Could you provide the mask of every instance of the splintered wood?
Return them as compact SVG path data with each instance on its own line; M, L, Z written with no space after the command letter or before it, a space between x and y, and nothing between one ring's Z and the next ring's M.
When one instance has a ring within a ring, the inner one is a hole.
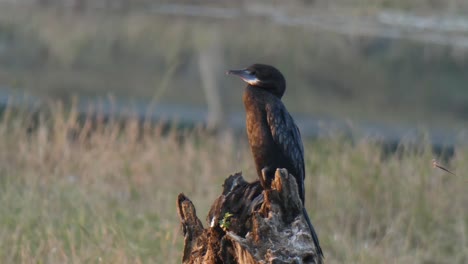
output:
M315 247L307 223L302 214L302 203L299 197L295 180L285 169L276 170L275 177L270 186L264 189L259 181L251 183L246 182L240 173L230 176L225 180L223 192L214 202L207 217L208 226L204 228L196 213L193 203L184 194L178 194L177 207L185 239L183 259L183 264L194 263L219 264L228 263L323 263Z

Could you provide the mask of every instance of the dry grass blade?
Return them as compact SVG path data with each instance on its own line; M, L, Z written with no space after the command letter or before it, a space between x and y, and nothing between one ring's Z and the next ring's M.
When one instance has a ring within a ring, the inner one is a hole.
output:
M434 158L432 161L432 164L433 168L438 168L451 174L456 176L456 174L452 172L443 166L438 163Z

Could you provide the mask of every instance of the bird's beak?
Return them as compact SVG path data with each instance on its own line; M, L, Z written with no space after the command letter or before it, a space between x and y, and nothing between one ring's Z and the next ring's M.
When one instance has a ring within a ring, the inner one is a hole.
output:
M230 70L225 73L229 75L234 75L238 76L243 80L248 83L252 85L258 84L260 80L253 74L248 70L246 69L243 69L239 70Z

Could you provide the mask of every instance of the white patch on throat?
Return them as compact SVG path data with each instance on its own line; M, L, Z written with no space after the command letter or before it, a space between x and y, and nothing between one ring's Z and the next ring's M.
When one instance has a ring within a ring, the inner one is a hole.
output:
M253 78L243 78L243 80L247 83L251 85L256 85L260 83L260 80L255 77L251 77Z

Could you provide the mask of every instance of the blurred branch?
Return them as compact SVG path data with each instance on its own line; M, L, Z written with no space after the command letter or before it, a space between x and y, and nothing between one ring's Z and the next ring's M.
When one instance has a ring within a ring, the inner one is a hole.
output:
M158 82L154 93L151 99L151 105L158 103L160 99L164 94L167 90L176 71L181 63L181 53L183 49L181 49L182 44L182 40L174 42L170 48L166 49L165 60L166 70L162 76L162 79Z
M214 26L205 37L207 38L198 45L198 61L203 90L204 90L206 100L208 108L208 113L207 124L209 128L219 128L225 126L224 119L225 115L222 105L223 107L221 92L219 88L218 76L222 74L223 58L222 49L220 41L220 33Z
M157 86L154 91L154 93L151 99L150 103L151 105L155 104L159 102L161 98L167 90L171 81L172 77L173 77L176 70L180 64L180 60L174 60L173 62L168 64L168 67L164 74L162 79L159 82Z

